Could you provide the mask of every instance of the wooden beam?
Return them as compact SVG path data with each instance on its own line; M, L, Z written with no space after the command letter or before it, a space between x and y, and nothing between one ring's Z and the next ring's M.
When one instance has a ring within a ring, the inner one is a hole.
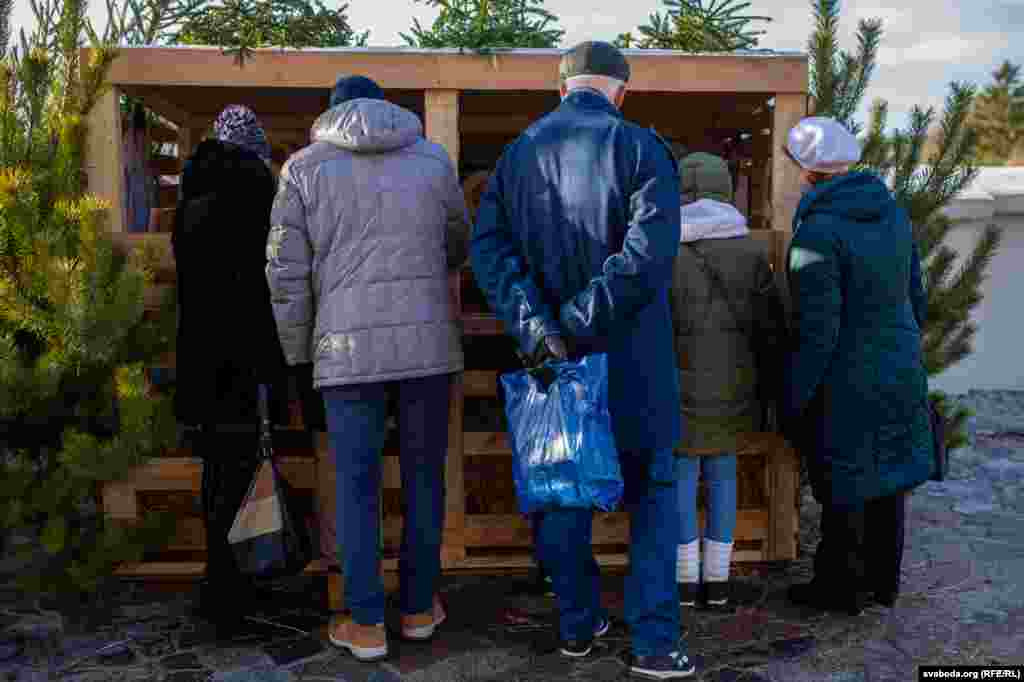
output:
M447 567L454 565L466 557L465 548L464 529L466 514L466 501L464 471L464 392L463 373L452 374L450 387L449 404L448 444L445 477L446 497L444 539L442 547L442 566Z
M428 90L425 94L425 134L431 140L445 147L449 154L456 169L459 167L460 156L459 143L460 126L459 115L459 91L447 89L445 90Z
M767 472L769 514L766 552L768 561L794 560L797 554L799 515L799 460L794 450L785 443L767 459Z
M148 108L154 111L162 117L173 123L180 128L189 125L192 115L187 111L154 90L147 90L141 95L144 105Z
M781 150L790 130L806 115L807 97L802 94L781 94L776 96L773 123L771 199L772 203L772 228L791 232L793 218L801 197L800 186L800 168Z
M120 105L120 91L115 87L111 87L99 98L89 115L86 148L86 165L89 192L109 203L108 218L108 228L113 233L121 233L125 231L126 219L123 155L123 144Z
M376 49L298 50L260 49L243 69L217 48L149 47L120 49L108 76L113 84L138 86L159 85L273 88L332 88L339 72L360 73L372 78L387 89L425 90L438 89L532 91L555 91L561 50L517 50L491 55L460 54L454 50L398 50ZM808 58L801 54L751 55L698 55L661 51L631 50L625 52L633 70L630 85L632 91L664 92L807 93Z

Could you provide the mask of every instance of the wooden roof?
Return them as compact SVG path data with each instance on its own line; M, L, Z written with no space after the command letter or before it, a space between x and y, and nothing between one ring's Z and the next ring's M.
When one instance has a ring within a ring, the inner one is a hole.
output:
M158 103L156 109L173 121L219 111L225 104L243 100L266 115L321 112L326 107L327 94L339 75L346 73L368 75L400 99L404 90L414 110L418 92L430 89L452 89L466 91L555 91L560 50L506 50L489 55L461 54L456 50L417 50L396 48L310 49L260 49L241 67L215 47L143 47L123 48L110 71L109 80L120 89ZM763 95L807 93L808 81L807 55L796 53L752 52L698 55L667 51L625 50L633 70L630 92L743 93Z

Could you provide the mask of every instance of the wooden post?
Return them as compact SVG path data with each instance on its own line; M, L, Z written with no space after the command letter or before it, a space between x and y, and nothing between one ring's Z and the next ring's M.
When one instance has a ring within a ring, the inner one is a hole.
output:
M120 106L120 90L114 86L101 96L89 114L86 150L86 163L89 193L109 202L108 220L109 230L113 233L124 232L126 221L122 130Z
M466 558L465 535L465 503L466 499L463 468L464 456L464 404L465 394L463 372L453 374L450 391L449 430L445 480L446 492L445 526L442 550L442 568L454 568Z
M459 124L459 90L426 90L425 99L426 136L431 140L445 147L449 154L458 174L460 155Z
M781 150L790 131L805 115L807 101L806 94L778 94L775 98L772 143L772 178L771 187L772 209L772 229L791 231L793 217L800 198L800 168Z
M799 491L799 465L796 451L783 439L777 436L777 442L768 454L766 468L768 486L769 518L766 559L770 561L795 560L797 552L798 508L794 503Z

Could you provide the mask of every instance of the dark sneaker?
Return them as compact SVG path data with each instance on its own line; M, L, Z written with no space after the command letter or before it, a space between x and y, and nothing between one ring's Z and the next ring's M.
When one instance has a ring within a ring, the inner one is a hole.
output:
M691 677L696 673L696 668L690 661L688 656L679 650L666 655L654 656L633 656L628 670L632 675L655 680L673 680Z
M844 613L850 616L860 616L863 612L865 601L860 593L844 591L839 592L835 591L827 592L813 581L808 583L792 585L789 589L787 594L789 601L797 605L813 608L824 611Z
M688 607L696 607L699 595L699 585L696 583L677 583L680 605Z
M704 601L708 607L721 607L727 605L729 601L730 585L726 580L722 582L710 582L704 583Z
M545 597L554 597L555 595L553 588L552 578L546 574L543 579L542 585L543 593Z
M595 628L593 636L590 640L571 640L567 642L563 642L559 650L562 655L572 658L581 658L585 657L591 653L594 640L607 634L611 628L611 619L608 617L604 617Z

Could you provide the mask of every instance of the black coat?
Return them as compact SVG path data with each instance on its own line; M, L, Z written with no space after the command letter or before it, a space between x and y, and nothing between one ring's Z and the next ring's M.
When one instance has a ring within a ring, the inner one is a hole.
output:
M264 273L266 244L276 186L270 168L255 154L235 145L209 140L202 142L183 168L181 191L174 222L172 245L176 265L178 302L176 416L184 424L253 424L257 419L256 384L265 383L271 387L272 416L276 423L287 423L287 373L271 307L269 290Z

